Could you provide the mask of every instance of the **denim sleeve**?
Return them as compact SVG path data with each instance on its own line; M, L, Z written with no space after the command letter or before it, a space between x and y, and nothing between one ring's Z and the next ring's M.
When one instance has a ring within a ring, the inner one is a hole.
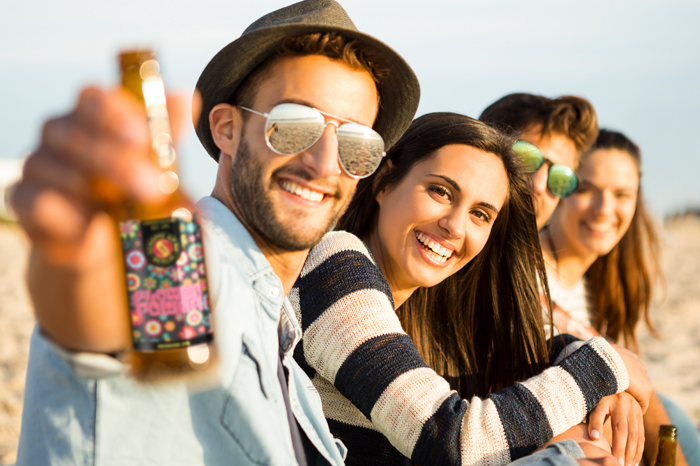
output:
M60 465L94 465L96 413L96 381L78 377L68 361L62 357L36 327L31 338L30 351L22 417L22 426L19 444L17 466L45 464Z
M568 439L551 444L548 447L533 454L519 459L511 464L511 466L578 466L576 459L585 457L582 450L574 440Z

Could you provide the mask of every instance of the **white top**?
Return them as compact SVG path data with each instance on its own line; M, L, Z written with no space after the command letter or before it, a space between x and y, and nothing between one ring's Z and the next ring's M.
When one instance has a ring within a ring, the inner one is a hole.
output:
M595 314L592 304L592 297L584 276L571 286L563 285L559 280L555 271L547 267L547 276L551 298L555 305L553 310L555 326L559 333L567 333L583 339L588 339L600 334L593 329L593 321Z

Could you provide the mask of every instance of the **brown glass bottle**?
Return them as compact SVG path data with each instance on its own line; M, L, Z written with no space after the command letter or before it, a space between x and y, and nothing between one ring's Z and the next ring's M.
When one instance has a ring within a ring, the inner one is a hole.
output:
M119 56L122 86L144 105L150 129L153 162L162 170L158 184L161 191L168 195L167 202L156 206L150 205L122 204L111 213L118 227L123 254L123 266L129 311L132 347L126 358L133 375L140 380L155 380L201 371L211 366L214 360L213 331L207 285L200 223L191 202L181 189L177 171L176 154L173 146L160 67L151 50L123 51Z
M656 448L656 453L654 466L675 466L675 462L677 446L677 428L672 425L660 425Z

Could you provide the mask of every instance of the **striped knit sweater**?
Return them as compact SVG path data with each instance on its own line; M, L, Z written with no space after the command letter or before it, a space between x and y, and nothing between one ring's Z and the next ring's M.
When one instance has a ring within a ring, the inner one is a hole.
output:
M312 380L321 397L325 414L332 432L348 446L347 465L412 464L449 465L469 464L502 465L528 454L556 435L581 422L602 397L625 390L630 382L621 358L603 338L595 338L584 344L561 345L560 360L540 375L483 398L462 399L447 382L426 365L396 316L389 286L365 245L357 237L345 232L331 232L311 251L300 276L289 296L303 330L303 336L295 351L295 358Z

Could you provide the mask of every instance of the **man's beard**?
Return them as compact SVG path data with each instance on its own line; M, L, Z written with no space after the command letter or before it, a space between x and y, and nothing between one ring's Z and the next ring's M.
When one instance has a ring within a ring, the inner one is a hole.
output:
M340 203L336 200L342 195L336 188L334 194L337 210L331 214L327 220L317 219L323 225L309 225L309 219L302 217L294 220L294 224L285 226L278 217L275 206L269 195L275 177L273 172L267 187L263 179L264 168L258 157L252 155L244 138L239 145L237 153L232 162L231 171L231 190L237 207L244 220L255 233L271 244L283 250L290 251L297 251L306 250L316 245L327 232L334 226L345 211L351 199L353 192L348 192L345 201ZM289 169L285 172L307 180L313 179L306 171Z

